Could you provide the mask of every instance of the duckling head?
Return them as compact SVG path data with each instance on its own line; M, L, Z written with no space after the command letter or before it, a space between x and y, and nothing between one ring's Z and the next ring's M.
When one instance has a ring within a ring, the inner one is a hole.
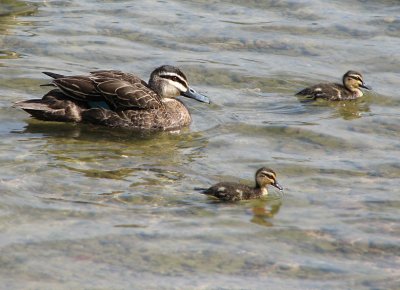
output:
M258 169L255 176L256 182L256 186L262 190L264 196L268 194L267 185L271 185L279 189L279 190L283 190L283 188L278 182L276 178L276 174L272 169L264 167L263 167L259 169Z
M157 94L163 98L174 98L180 95L190 98L194 99L201 102L210 103L209 98L203 95L198 93L188 85L187 79L184 73L179 69L173 66L164 65L157 68L152 72L150 77L149 84L150 88L154 90Z
M343 84L345 88L354 93L357 97L361 97L364 93L359 89L362 88L369 90L372 89L366 85L363 80L361 73L355 71L349 70L351 71L346 72L343 77Z

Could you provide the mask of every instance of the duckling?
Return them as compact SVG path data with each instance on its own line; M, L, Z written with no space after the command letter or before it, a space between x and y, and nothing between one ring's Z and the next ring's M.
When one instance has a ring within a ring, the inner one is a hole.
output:
M234 201L254 199L259 198L268 195L267 185L271 185L279 189L279 190L283 190L283 187L277 182L276 177L276 173L270 168L263 167L258 169L255 175L256 187L251 187L243 184L228 182L224 182L218 183L203 191L202 193L208 195L213 196L221 200L226 201Z
M17 102L13 106L23 109L34 117L41 120L66 122L89 123L107 126L143 130L175 130L191 124L191 117L189 111L182 102L175 98L179 95L194 99L201 102L210 103L209 98L198 93L189 86L187 78L181 70L172 66L164 65L155 69L151 74L148 84L135 75L115 70L104 70L92 72L88 75L69 76L48 72L43 73L53 78L52 83L44 86L53 86L57 88L47 93L43 98Z
M331 83L321 83L304 89L296 94L302 96L308 96L314 99L320 98L334 101L347 100L351 100L356 99L364 95L360 88L370 90L371 88L366 85L363 80L361 73L354 71L350 70L344 74L342 80L343 84Z

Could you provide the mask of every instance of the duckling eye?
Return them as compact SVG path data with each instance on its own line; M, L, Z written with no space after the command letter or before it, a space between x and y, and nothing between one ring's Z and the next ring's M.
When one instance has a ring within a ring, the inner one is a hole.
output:
M178 78L175 76L173 76L172 79L174 81L178 81Z

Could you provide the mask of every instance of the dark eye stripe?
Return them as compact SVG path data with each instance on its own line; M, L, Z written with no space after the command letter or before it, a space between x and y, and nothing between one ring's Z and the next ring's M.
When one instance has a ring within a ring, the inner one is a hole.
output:
M358 76L352 75L348 76L353 79L358 80L358 81L363 82L363 80Z
M159 76L165 79L169 79L173 81L178 82L184 86L186 89L187 87L187 86L186 82L177 76L169 75L161 75Z
M261 176L268 177L270 179L275 180L275 178L271 173L263 172L262 171Z

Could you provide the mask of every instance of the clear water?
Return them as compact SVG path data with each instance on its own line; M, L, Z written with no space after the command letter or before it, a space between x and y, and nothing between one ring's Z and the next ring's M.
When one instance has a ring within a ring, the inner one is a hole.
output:
M400 94L400 5L398 1L299 1L116 1L38 1L1 0L0 7L0 278L3 289L390 289L398 289L400 282L400 153ZM84 125L48 123L32 120L26 113L10 107L15 101L42 96L47 91L38 85L48 82L42 71L76 74L98 69L117 69L135 73L147 80L151 70L162 64L173 64L183 69L195 89L210 96L213 102L211 106L183 99L194 116L193 124L178 134L137 135L129 132ZM195 187L205 187L222 180L252 183L255 170L264 165L274 168L285 191L285 197L231 204L218 203L198 193ZM338 81L348 69L360 70L374 90L357 102L330 103L302 103L293 94L308 85L322 81Z

